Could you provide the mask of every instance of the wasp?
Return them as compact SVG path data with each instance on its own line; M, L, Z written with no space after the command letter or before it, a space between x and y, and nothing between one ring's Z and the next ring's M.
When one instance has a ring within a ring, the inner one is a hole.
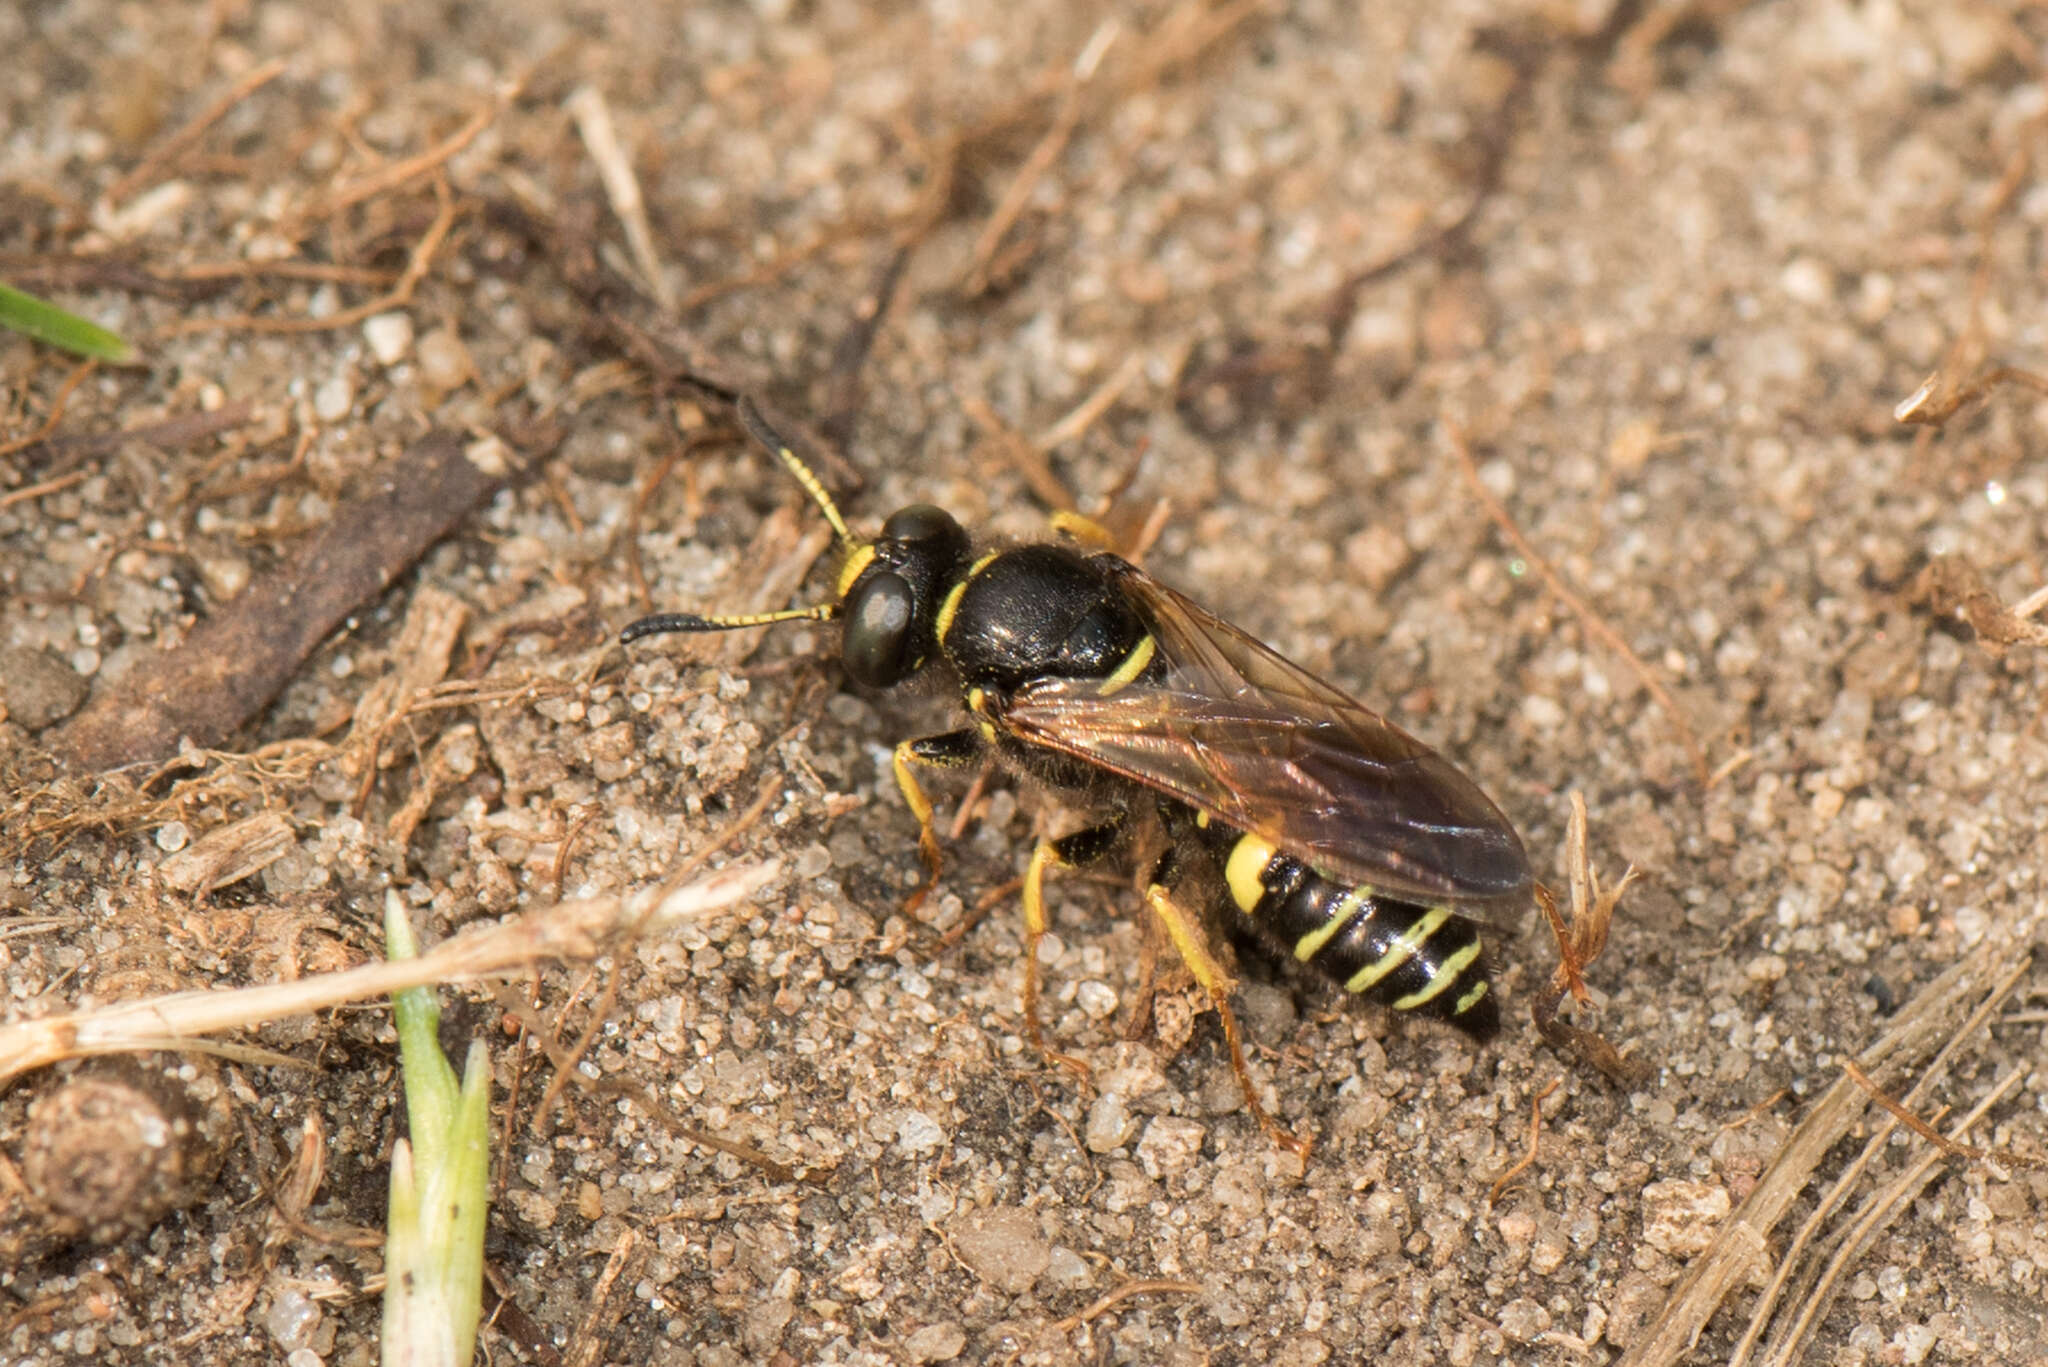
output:
M1040 942L1048 927L1043 882L1050 871L1093 864L1125 845L1136 823L1155 818L1168 839L1146 878L1145 902L1218 1010L1233 1065L1254 1118L1281 1144L1307 1151L1259 1106L1228 997L1235 984L1209 948L1201 922L1206 904L1357 994L1400 1011L1435 1016L1482 1040L1499 1029L1482 928L1514 931L1532 903L1532 872L1515 828L1477 784L1435 751L1350 697L1114 554L1071 541L979 547L951 514L925 503L894 511L872 540L854 536L822 482L749 400L737 409L748 432L777 457L827 519L842 548L833 599L822 604L744 615L655 614L627 625L621 643L664 632L713 632L804 620L841 623L843 668L857 685L884 690L936 669L956 680L969 725L895 746L893 774L917 823L925 877L910 906L935 884L942 866L932 807L917 772L970 767L989 753L1097 813L1093 825L1036 846L1021 882L1025 932L1023 1012L1027 1035L1044 1056L1086 1075L1086 1064L1050 1049L1039 1030Z

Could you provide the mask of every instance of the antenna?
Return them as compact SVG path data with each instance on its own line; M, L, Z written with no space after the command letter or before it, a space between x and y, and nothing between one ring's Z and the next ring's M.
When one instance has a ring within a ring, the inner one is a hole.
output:
M638 619L622 629L619 638L622 645L649 635L667 633L711 632L770 625L795 620L827 621L837 616L838 606L836 602L755 614L709 617L688 613L655 614Z
M851 548L855 541L834 501L816 474L794 451L787 442L767 421L751 397L741 395L737 407L738 416L749 434L764 447L774 453L820 509L843 547Z

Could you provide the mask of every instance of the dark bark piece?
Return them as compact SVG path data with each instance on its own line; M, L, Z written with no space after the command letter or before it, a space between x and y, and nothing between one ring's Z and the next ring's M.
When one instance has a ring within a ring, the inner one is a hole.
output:
M483 469L467 456L460 436L438 431L415 443L370 492L345 506L285 564L237 596L159 661L139 667L97 697L55 737L54 752L75 771L94 772L169 758L185 737L206 748L223 743L273 699L309 655L346 617L386 588L429 547L501 487L508 471Z

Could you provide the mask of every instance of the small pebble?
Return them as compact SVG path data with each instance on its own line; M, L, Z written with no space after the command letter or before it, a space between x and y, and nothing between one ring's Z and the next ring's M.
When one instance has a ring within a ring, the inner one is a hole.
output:
M1091 1152L1101 1155L1115 1150L1127 1141L1136 1126L1123 1097L1117 1092L1103 1091L1090 1106L1084 1131L1084 1141Z
M1513 1342L1531 1343L1552 1325L1552 1317L1542 1305L1527 1297L1520 1297L1500 1308L1497 1316L1502 1334Z
M1347 567L1375 592L1384 590L1404 571L1413 559L1413 552L1399 532L1382 523L1355 533L1344 543L1343 552Z
M912 1109L901 1112L896 1121L897 1144L907 1156L915 1156L931 1152L946 1143L946 1133L942 1125L926 1112Z
M431 389L445 391L454 389L467 381L472 374L470 357L457 334L446 328L437 328L419 339L418 354L421 380Z
M1076 1000L1082 1011L1094 1020L1103 1021L1115 1015L1119 1004L1118 995L1112 987L1098 980L1086 980L1077 987Z
M1071 1290L1090 1285L1094 1279L1093 1271L1088 1262L1073 1250L1063 1245L1053 1245L1046 1275L1052 1280Z
M1816 307L1830 301L1835 285L1831 273L1822 263L1809 256L1802 256L1789 263L1781 274L1780 283L1786 295L1797 302Z
M223 603L237 596L248 584L252 576L252 568L247 560L236 554L201 555L195 558L196 566L209 594L216 603Z
M354 394L352 380L344 374L332 377L320 385L313 397L313 412L318 421L329 424L338 423L349 416L353 405Z
M1147 1176L1155 1178L1187 1172L1198 1161L1206 1130L1200 1123L1183 1117L1161 1116L1151 1121L1137 1147L1136 1155Z
M1653 1247L1675 1257L1691 1257L1712 1244L1718 1224L1728 1214L1732 1204L1727 1190L1718 1183L1674 1179L1648 1184L1642 1191L1643 1239Z
M41 650L25 647L0 647L0 705L8 718L31 733L68 716L82 704L89 689L76 666L78 654L97 652L74 652L71 664Z
M313 1332L324 1315L319 1305L301 1291L288 1288L277 1295L264 1315L264 1325L278 1345L289 1353L309 1345Z
M408 314L393 311L375 315L366 320L363 325L365 339L371 351L381 365L388 367L395 365L409 354L413 341L413 326Z
M966 1346L966 1333L958 1322L948 1321L925 1326L909 1334L903 1342L903 1351L913 1363L934 1363L947 1361L959 1356Z
M1041 1231L1037 1217L1016 1207L996 1207L971 1213L955 1221L951 1230L955 1252L975 1275L998 1291L1012 1295L1025 1293L1050 1264L1051 1248Z
M833 862L833 855L823 843L812 843L800 852L795 863L794 872L799 879L808 880L819 877L831 869Z

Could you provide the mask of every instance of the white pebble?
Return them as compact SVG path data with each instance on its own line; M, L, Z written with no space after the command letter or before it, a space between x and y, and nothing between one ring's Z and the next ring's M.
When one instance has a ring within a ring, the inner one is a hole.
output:
M428 333L420 342L421 379L431 388L445 391L459 386L470 377L470 358L458 335L449 329L439 328Z
M1200 1123L1182 1117L1160 1116L1149 1122L1137 1146L1136 1155L1146 1175L1155 1179L1187 1172L1197 1160L1206 1132Z
M1136 1122L1129 1114L1123 1097L1114 1091L1104 1090L1091 1105L1085 1127L1085 1142L1090 1151L1099 1154L1108 1153L1123 1144L1134 1130Z
M349 376L342 374L333 377L321 384L313 396L314 416L323 423L338 423L349 415L353 402L353 386Z
M1078 985L1075 998L1082 1011L1092 1019L1099 1021L1107 1019L1115 1014L1119 1004L1117 992L1108 985L1098 980L1087 980Z
M945 1143L947 1133L937 1120L921 1110L910 1109L900 1113L896 1121L897 1143L906 1155L914 1156L930 1152Z
M404 359L410 351L413 340L413 326L407 313L393 311L374 315L364 322L363 331L366 342L380 364L389 368Z
M1820 262L1810 256L1800 256L1789 263L1781 273L1780 284L1787 296L1799 303L1815 306L1827 303L1833 294L1834 284L1830 271Z

